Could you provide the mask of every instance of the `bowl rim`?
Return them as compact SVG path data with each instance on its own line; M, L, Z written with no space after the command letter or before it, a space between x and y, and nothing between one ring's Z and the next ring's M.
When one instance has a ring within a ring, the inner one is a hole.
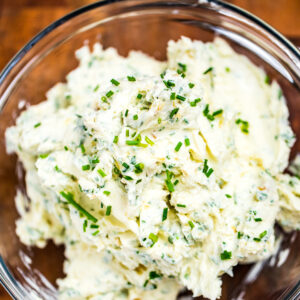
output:
M6 65L0 74L0 85L1 85L17 63L21 60L30 49L51 32L58 27L62 25L71 19L86 12L94 9L100 7L115 3L129 1L131 0L101 0L79 8L74 10L53 22L37 34L22 48L18 51ZM282 34L264 21L253 14L243 9L232 4L227 3L222 0L199 0L198 5L210 4L218 6L221 8L227 9L251 21L263 29L287 48L298 60L300 65L300 50L290 41ZM191 6L191 2L187 1L179 4L186 6ZM165 0L157 0L157 2L166 3L172 3Z
M96 2L86 5L74 10L53 22L38 33L28 42L13 56L0 73L0 86L20 60L40 41L54 30L68 21L84 13L100 7L115 3L130 1L132 0L98 0ZM299 49L289 40L282 34L260 18L249 12L239 7L229 3L227 3L222 0L198 0L198 5L213 5L230 11L252 22L259 27L263 29L280 43L285 46L288 51L293 54L300 63L300 47ZM287 294L281 296L280 299L289 300L297 299L300 294L300 279ZM11 279L18 289L18 283L8 270L0 254L0 265L5 268L5 273L3 275ZM11 287L2 280L0 276L0 283L7 291L13 299L18 299L16 294ZM176 2L184 7L194 6L195 4L189 1L183 2ZM173 4L172 1L168 2L167 0L156 0L157 3Z

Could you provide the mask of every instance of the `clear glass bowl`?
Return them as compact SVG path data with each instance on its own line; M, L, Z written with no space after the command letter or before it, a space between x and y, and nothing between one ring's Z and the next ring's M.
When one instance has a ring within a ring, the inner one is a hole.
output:
M150 0L142 1L138 0L112 1L97 2L73 12L52 24L33 39L17 54L0 75L0 233L0 280L14 299L35 299L36 295L44 299L56 299L55 279L62 276L63 247L56 247L51 241L45 249L28 248L20 243L15 233L15 222L18 217L14 202L14 198L17 188L24 190L23 172L15 156L7 156L5 149L4 133L6 128L14 123L16 118L25 107L23 102L35 104L45 99L45 92L57 82L64 81L66 74L77 65L73 52L84 44L100 41L106 47L115 46L122 55L126 55L130 49L140 50L153 56L158 59L164 59L168 40L177 39L182 35L208 42L218 35L228 40L235 50L246 55L256 64L263 67L273 79L278 80L287 99L290 112L290 121L298 139L293 149L291 157L300 150L300 54L296 48L276 31L252 15L238 8L217 0L205 1L188 0L184 1L176 0L160 1ZM263 299L299 299L300 291L300 235L296 233L286 234L281 248L291 248L287 261L280 267L276 266L279 257L274 257L275 267L270 265L270 260L254 266L248 265L234 267L234 278L224 276L222 299Z

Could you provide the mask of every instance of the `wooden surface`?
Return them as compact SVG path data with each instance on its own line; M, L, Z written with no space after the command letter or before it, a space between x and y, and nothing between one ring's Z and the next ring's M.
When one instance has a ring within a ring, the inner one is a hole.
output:
M35 35L46 26L58 18L74 9L93 2L92 0L0 0L0 35L1 39L0 50L0 71L4 67L17 51ZM300 0L231 0L230 2L247 10L258 16L274 27L286 36L300 48ZM0 300L8 300L10 298L1 286L0 289Z

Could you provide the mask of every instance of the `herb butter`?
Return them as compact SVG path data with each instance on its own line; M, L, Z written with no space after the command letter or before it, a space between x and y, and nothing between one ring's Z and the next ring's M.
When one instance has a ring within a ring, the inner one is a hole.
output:
M16 153L26 169L26 185L30 203L26 203L24 194L18 192L16 198L17 207L21 216L17 223L17 233L24 244L44 247L49 239L66 246L64 270L67 277L58 280L60 299L174 299L182 288L187 287L195 295L215 299L221 296L221 274L232 274L232 267L241 262L255 262L269 257L276 249L274 225L277 220L287 230L300 229L300 180L284 173L295 137L288 123L288 111L281 87L245 57L235 53L226 42L218 38L213 43L204 43L183 37L179 41L169 41L166 62L161 62L138 52L131 52L127 58L119 56L114 48L104 49L96 43L92 52L86 46L75 52L80 65L68 75L66 83L58 83L48 92L46 101L30 107L19 116L16 125L6 130L7 151Z

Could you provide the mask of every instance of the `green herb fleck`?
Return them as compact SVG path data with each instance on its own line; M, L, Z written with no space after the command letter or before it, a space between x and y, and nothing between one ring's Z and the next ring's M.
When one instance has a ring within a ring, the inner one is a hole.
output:
M232 255L232 253L228 251L224 250L220 255L221 260L226 260L231 259Z
M118 80L112 79L111 78L111 83L115 85L115 86L119 86L120 82L116 81ZM108 97L109 97L109 96L108 95Z
M83 231L86 232L87 224L88 226L88 221L86 220L84 220L83 225Z
M153 146L154 144L154 143L150 138L146 136L145 139L145 140L149 145Z
M194 223L192 221L188 221L188 223L192 230L195 226Z
M239 232L237 234L237 238L240 239L243 235L243 233Z
M202 100L200 98L196 98L194 101L190 102L190 106L192 107L196 107L194 106L198 105L196 104Z
M174 186L170 179L166 179L165 181L167 188L169 191L170 192L174 192Z
M111 192L109 191L103 191L103 194L107 196L109 196Z
M175 108L171 111L170 115L170 119L172 119L175 114L176 116L177 112L178 114L179 108Z
M151 248L158 240L158 236L153 233L150 233L149 235L149 239L152 241L152 245Z
M203 72L204 75L208 74L209 72L213 71L213 67L209 67L206 71Z
M107 175L100 167L97 171L101 177L103 177L107 176Z
M184 142L185 140L185 146L189 146L190 145L190 141L189 138L185 138Z
M174 150L177 152L179 151L182 145L182 142L178 142L178 144L176 146Z
M186 98L180 95L176 95L176 99L183 101L187 100L186 99Z
M174 92L172 92L170 96L171 101L172 100L175 100L176 96L176 93Z
M188 85L190 86L188 87L192 89L195 85L194 83L189 83Z
M249 125L248 121L243 120L239 118L240 119L238 119L234 122L238 125L240 125L241 131L246 134L250 133L249 132Z
M161 278L162 276L162 275L155 272L156 271L151 271L149 274L149 279L152 280L157 278Z
M86 165L82 165L82 170L85 171L90 170L90 165L88 164Z
M165 80L163 81L165 85L167 88L171 88L175 86L175 83L174 82L170 80L166 81Z
M45 154L41 154L38 156L42 159L44 159L48 157L49 155L49 153L43 153Z
M36 128L40 126L41 126L41 122L37 123L34 125L34 128Z
M134 82L135 80L136 82L136 78L133 76L127 76L128 81Z
M228 198L232 198L232 196L228 194L226 194L224 195Z
M97 222L97 219L88 212L80 205L74 200L74 198L73 194L69 192L67 193L61 190L60 195L63 197L67 200L67 202L77 209L80 212L84 215L90 220L94 222Z
M108 216L112 213L111 212L112 206L107 206L105 215Z
M110 90L110 92L109 90L106 94L106 97L110 98L114 93L114 92Z
M257 222L261 222L262 220L262 218L254 218L254 221Z
M184 204L178 204L175 206L185 208L187 206Z
M162 221L165 221L167 218L168 212L168 208L164 208L163 211L162 217Z
M270 85L271 84L271 80L269 76L267 74L265 77L265 80L264 80L266 84Z
M137 95L137 99L141 99L142 98L142 94L140 93Z
M118 143L118 139L119 137L118 136L114 136L113 143L117 144Z

